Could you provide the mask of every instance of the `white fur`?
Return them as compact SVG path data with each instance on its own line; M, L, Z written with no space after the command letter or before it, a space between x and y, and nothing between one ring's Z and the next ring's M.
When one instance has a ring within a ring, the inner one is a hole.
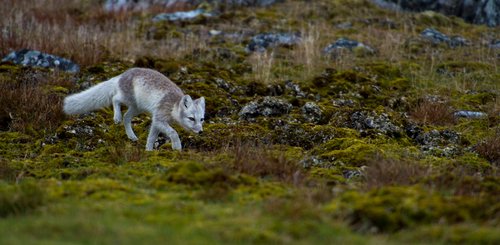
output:
M64 105L63 109L66 114L71 115L86 113L92 111L111 105L112 97L118 92L118 87L119 75L107 81L103 82L91 87L84 91L79 93L75 94L69 96L64 99Z

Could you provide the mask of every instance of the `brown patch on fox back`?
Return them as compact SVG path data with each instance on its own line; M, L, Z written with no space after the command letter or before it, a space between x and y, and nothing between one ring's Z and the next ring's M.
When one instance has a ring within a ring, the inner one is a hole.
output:
M123 73L120 78L119 83L119 88L123 93L126 101L135 104L134 95L134 87L133 83L139 79L143 86L147 89L154 91L158 90L163 91L168 100L178 101L184 94L180 88L168 78L160 72L151 69L143 68L132 68Z

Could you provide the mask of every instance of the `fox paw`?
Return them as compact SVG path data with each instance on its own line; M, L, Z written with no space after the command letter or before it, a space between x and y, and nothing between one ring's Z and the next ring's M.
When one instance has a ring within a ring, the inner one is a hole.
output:
M114 119L114 123L117 124L121 123L122 119L123 118L115 116Z
M173 145L172 143L172 148L175 150L181 151L182 149L182 147L180 143L174 143Z
M130 136L128 136L129 139L133 141L138 141L138 137L134 135Z

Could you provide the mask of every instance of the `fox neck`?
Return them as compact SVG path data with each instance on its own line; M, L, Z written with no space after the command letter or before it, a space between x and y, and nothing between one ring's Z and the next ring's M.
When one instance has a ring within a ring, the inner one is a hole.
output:
M179 103L180 103L180 99L179 101L175 102L172 109L171 115L174 121L178 123L179 124L181 124L181 109Z

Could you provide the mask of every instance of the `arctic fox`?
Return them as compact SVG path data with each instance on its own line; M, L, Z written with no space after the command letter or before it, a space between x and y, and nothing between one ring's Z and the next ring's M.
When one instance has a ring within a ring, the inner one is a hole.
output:
M98 84L82 92L68 96L64 100L64 112L69 115L80 114L96 110L108 106L112 104L114 112L114 119L115 123L120 123L122 119L121 110L121 104L127 105L128 109L123 118L125 130L128 137L134 141L138 140L132 128L131 121L133 117L143 112L149 112L152 116L152 122L147 140L146 150L152 150L159 133L161 132L167 135L171 140L173 149L177 150L181 150L181 143L178 134L170 125L173 121L177 123L187 130L197 133L201 133L204 120L205 106L205 100L203 96L193 101L189 95L185 95L182 90L164 75L154 70L142 68L132 68L120 75Z

